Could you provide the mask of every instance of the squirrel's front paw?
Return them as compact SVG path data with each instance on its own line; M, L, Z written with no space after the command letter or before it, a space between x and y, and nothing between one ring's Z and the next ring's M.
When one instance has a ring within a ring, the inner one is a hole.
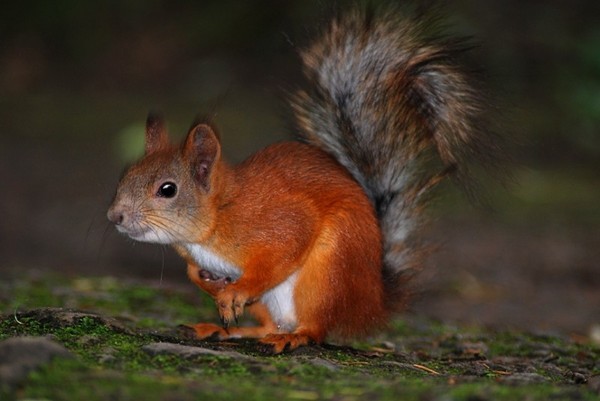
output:
M248 295L232 287L228 287L216 295L216 301L221 321L224 328L227 328L231 322L235 321L237 323L239 318L243 313L244 308L249 299Z

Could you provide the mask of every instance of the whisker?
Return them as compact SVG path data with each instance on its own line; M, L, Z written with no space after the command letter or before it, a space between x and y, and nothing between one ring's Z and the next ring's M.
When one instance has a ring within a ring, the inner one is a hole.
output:
M159 287L162 287L163 283L163 279L165 264L165 248L163 245L161 248L161 253L162 259L160 275Z
M98 248L97 257L100 257L104 248L107 239L110 234L114 232L113 230L110 230L112 224L110 222L106 222L105 225Z
M87 248L88 241L92 230L92 228L94 225L96 217L95 215L92 215L92 218L88 225L85 235L84 240L84 248Z
M154 226L154 228L160 228L173 239L176 239L175 235L182 237L184 237L186 233L181 224L173 217L149 213L145 216L149 226ZM193 226L200 229L201 227L197 222L193 222Z

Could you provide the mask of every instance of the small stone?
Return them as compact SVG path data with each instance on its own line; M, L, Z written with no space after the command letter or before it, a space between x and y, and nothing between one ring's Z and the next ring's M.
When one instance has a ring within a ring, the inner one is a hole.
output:
M585 375L581 373L577 372L572 372L571 376L572 380L575 384L585 384L587 381L587 379Z
M594 324L590 327L589 332L589 337L591 342L596 345L600 345L600 323L598 324Z
M308 362L313 365L318 367L322 367L330 371L337 371L339 370L339 366L332 362L322 358L316 357L311 357L304 359Z
M73 356L64 346L52 340L45 337L14 337L0 342L0 385L11 387L16 386L26 378L30 372L48 363L53 359L57 357L64 358L72 358Z
M515 373L508 376L502 377L501 381L507 384L519 385L523 385L543 383L549 380L545 377L536 373Z
M395 351L396 349L396 344L390 341L383 341L381 344L382 347L386 349L391 351Z
M153 356L166 354L175 355L186 359L190 359L196 357L209 355L227 357L239 360L245 359L245 360L253 358L234 351L221 351L200 347L177 344L160 342L156 343L151 343L142 347L143 351Z
M489 352L489 348L485 343L481 342L464 342L456 345L456 350L457 354L467 357L481 357L485 355Z
M587 385L590 390L595 393L599 395L600 395L600 375L590 377L587 381Z

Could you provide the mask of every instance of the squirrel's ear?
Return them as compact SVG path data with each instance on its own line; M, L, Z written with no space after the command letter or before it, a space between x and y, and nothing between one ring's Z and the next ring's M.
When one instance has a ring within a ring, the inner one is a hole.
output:
M184 153L186 157L190 160L194 178L199 185L206 191L210 191L211 174L213 167L220 157L221 149L219 138L210 126L205 124L198 124L190 131L185 142Z
M154 112L150 112L147 118L146 123L145 146L145 154L147 155L167 146L169 143L168 136L165 125L164 118L159 114Z

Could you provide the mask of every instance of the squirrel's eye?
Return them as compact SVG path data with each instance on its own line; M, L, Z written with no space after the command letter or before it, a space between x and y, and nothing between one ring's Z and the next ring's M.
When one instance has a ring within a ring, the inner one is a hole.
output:
M175 196L177 192L177 187L175 183L169 182L164 182L160 187L157 193L158 196L161 197L167 198L171 198Z

